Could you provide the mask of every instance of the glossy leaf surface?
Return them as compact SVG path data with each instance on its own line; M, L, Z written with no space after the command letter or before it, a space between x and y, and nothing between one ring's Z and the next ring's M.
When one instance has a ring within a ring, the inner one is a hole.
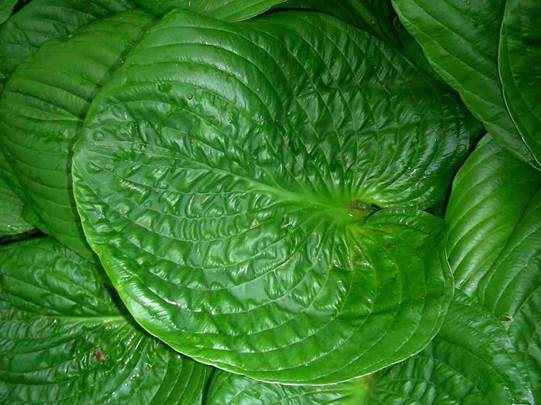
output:
M505 101L513 120L525 141L539 164L541 164L541 88L539 84L541 80L541 2L534 0L507 0L501 31L499 54L499 68Z
M24 190L25 201L34 211L39 219L34 225L55 237L67 246L88 257L92 255L84 239L72 195L70 170L72 146L78 135L88 108L96 93L114 70L148 24L153 22L152 18L140 11L128 11L83 27L74 36L49 42L19 66L7 85L0 101L0 141Z
M268 381L323 384L340 381L380 369L422 349L439 329L451 294L446 265L439 260L436 240L441 239L441 221L415 209L428 207L441 198L456 165L464 155L469 142L464 123L467 114L451 91L417 71L399 53L371 36L328 16L312 13L278 13L249 22L229 24L180 11L168 15L152 28L96 99L87 116L82 140L76 146L73 169L75 195L87 239L101 260L129 310L146 329L180 351L206 363Z
M103 272L51 238L39 238L31 241L16 243L0 247L0 402L14 404L40 403L71 404L75 403L186 404L200 403L209 372L208 368L180 355L140 330L119 307Z
M439 334L423 352L406 361L376 374L367 398L366 404L473 404L478 405L535 404L527 375L528 365L522 359L505 330L495 317L475 304L472 300L458 291L456 297L451 305L445 322Z
M433 67L451 86L457 90L472 113L482 122L489 133L517 156L534 166L539 166L531 152L524 143L508 112L503 98L498 71L498 50L500 30L505 4L505 0L478 0L474 1L454 0L393 0L393 4L403 24L420 44Z
M43 44L49 40L62 37L93 21L124 11L134 8L135 4L130 0L33 0L0 27L0 80L8 78L18 65L29 55L37 50Z
M206 404L211 405L259 405L278 404L329 405L333 404L340 405L359 405L364 403L364 397L368 389L367 385L369 380L365 378L353 381L326 386L292 386L259 382L239 375L218 371L213 375L206 398Z
M449 223L449 261L453 270L457 286L480 302L483 306L505 323L518 348L530 356L533 364L530 370L539 396L541 375L541 342L538 325L541 296L541 174L505 151L487 136L469 158L459 172L454 183L446 218Z
M319 404L359 405L410 404L502 405L507 404L534 404L527 374L528 364L521 358L504 328L493 315L481 308L461 292L457 292L457 296L451 305L447 317L439 334L424 351L401 363L359 380L328 386L287 386L264 383L221 372L215 374L207 396L207 404L288 404L292 405Z

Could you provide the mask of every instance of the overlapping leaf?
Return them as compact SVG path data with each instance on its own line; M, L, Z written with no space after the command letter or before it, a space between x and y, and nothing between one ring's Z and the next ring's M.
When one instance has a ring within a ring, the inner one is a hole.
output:
M457 292L440 333L424 351L399 364L356 381L326 386L285 386L263 383L230 374L217 373L212 381L207 398L209 404L275 404L282 403L303 405L312 404L347 404L366 405L397 404L487 404L534 404L527 373L528 365L523 359L497 318L481 308L461 292Z
M541 293L541 174L512 156L487 136L469 158L456 177L446 216L449 226L449 261L453 270L457 286L470 295L505 323L518 348L531 356L533 364L530 368L538 396L540 394L541 366L541 341L538 330L539 308Z
M0 248L0 384L0 402L14 404L40 403L71 404L75 403L186 404L200 404L209 372L208 368L180 355L140 330L118 305L102 271L50 238L39 238L31 241L12 244Z
M535 156L535 151L528 148L516 128L507 110L502 93L498 71L498 52L500 29L505 4L505 0L478 0L474 1L452 0L393 0L394 6L403 24L420 44L435 70L454 88L459 92L465 103L475 116L482 122L489 133L515 154L532 165L539 167L539 162Z
M79 28L93 21L124 11L134 8L135 4L130 0L33 0L0 27L0 80L7 79L19 64L29 55L37 50L43 44L49 40L67 35Z
M537 161L541 165L541 88L539 84L541 80L541 3L537 0L507 0L501 31L499 54L499 70L506 104L514 122Z
M229 24L182 11L169 14L151 29L96 99L88 114L82 140L76 147L73 170L76 199L86 235L130 311L146 329L180 351L206 363L268 381L322 384L344 380L385 367L422 349L439 329L451 294L446 265L437 256L441 222L414 208L425 208L442 198L457 163L462 159L469 143L465 123L467 115L453 93L419 72L396 51L371 36L329 17L313 13L280 13L245 23Z
M265 383L260 382L241 376L219 371L213 375L206 397L206 405L254 405L287 404L294 405L298 404L307 405L313 404L322 405L360 405L364 403L364 398L368 389L369 378L363 378L358 380L326 386L293 386Z
M9 18L18 1L19 0L0 0L0 26Z
M125 53L131 48L148 24L153 22L152 18L140 11L129 11L93 23L81 29L73 36L49 42L18 67L8 83L0 101L0 141L13 165L13 169L24 189L25 202L33 209L39 219L33 224L85 256L91 255L81 231L71 189L71 150L88 108L96 93L117 66L121 64Z

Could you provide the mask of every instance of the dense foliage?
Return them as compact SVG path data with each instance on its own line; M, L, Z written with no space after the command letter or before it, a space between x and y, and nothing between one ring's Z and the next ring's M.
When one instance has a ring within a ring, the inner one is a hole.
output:
M196 0L33 0L27 4L0 0L0 261L0 402L8 404L46 403L209 404L535 404L541 396L541 10L538 0Z

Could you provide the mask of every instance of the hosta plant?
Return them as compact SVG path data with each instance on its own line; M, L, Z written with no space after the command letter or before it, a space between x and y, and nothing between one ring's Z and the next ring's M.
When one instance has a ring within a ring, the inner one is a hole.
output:
M56 403L303 404L534 404L541 395L541 359L538 333L541 269L541 181L538 124L541 5L532 0L483 1L439 0L348 1L288 0L251 1L33 0L28 4L0 1L0 283L0 403Z

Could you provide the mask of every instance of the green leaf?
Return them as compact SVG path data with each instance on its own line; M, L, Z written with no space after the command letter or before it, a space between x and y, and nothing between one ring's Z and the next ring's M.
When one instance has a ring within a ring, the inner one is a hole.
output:
M537 323L541 301L541 174L505 151L487 136L469 158L459 172L455 180L446 216L449 226L448 248L449 260L458 287L473 297L506 324L518 348L530 356L534 364L530 369L536 384L537 397L541 398L541 340L539 336Z
M541 187L541 177L538 172L509 154L487 135L468 159L455 178L451 195L445 217L449 224L447 252L455 280L455 285L469 295L475 293L479 283L494 267L500 256L504 257L511 240L521 236L517 233L520 223L527 224L524 217ZM535 227L537 220L530 224ZM514 266L522 262L518 261Z
M176 353L139 329L118 305L102 271L50 238L38 238L30 241L11 244L0 248L0 384L0 402L14 404L41 403L46 402L58 404L89 403L115 403L148 404L178 403L193 404L201 403L202 395L210 369Z
M363 404L370 378L363 378L358 380L326 386L291 386L259 382L239 375L218 371L213 376L206 397L206 404L211 405L266 405L273 404L332 405L356 405Z
M287 0L193 0L165 0L161 1L149 0L134 0L150 12L157 15L161 15L175 8L181 8L226 21L240 21L249 19L267 11L276 5L284 2Z
M495 317L479 307L462 293L457 292L441 331L431 344L421 353L404 362L383 371L375 375L365 403L370 404L472 404L478 405L535 404L526 374L527 366L513 345L505 330Z
M88 113L82 137L75 147L73 169L75 197L87 239L101 260L125 304L141 325L176 349L203 362L266 381L321 384L340 381L383 368L421 350L439 330L451 293L447 265L438 255L436 240L441 239L441 221L415 209L428 207L441 198L469 143L464 121L467 114L452 91L418 71L395 50L362 31L322 14L295 12L277 13L244 23L226 23L181 11L169 14L151 29L95 100Z
M341 404L373 405L390 404L479 404L534 404L526 373L527 365L520 356L503 327L494 316L478 306L461 292L457 292L457 296L451 305L447 317L439 334L424 351L401 363L359 380L328 386L287 386L259 382L245 377L219 372L214 375L207 396L207 404L213 404Z
M17 188L17 181L8 162L7 162L0 148L0 237L22 233L31 230L33 227L23 219L23 201L20 199Z
M80 27L98 19L104 18L113 14L134 8L133 0L33 0L0 27L0 79L7 79L18 65L29 55L37 50L46 41L64 36L73 32Z
M12 12L18 1L19 0L0 0L0 26L11 16Z
M332 15L375 35L396 47L400 47L396 31L394 27L393 20L395 16L390 0L343 0L339 1L317 0L288 0L274 7L276 8L303 9L313 10L326 13Z
M71 156L72 146L78 135L88 108L96 93L121 62L125 53L132 47L148 24L154 23L152 18L140 11L128 11L85 26L72 36L49 42L19 66L7 84L0 101L0 141L4 147L24 190L25 201L36 214L38 219L33 224L86 257L93 255L83 236L73 199L71 187Z
M482 123L490 134L517 156L534 166L539 167L531 152L524 143L507 110L502 94L498 71L497 61L500 27L504 9L504 0L478 0L474 1L452 0L393 0L393 4L403 24L420 44L433 68L439 73L446 82L459 92L465 104Z
M525 142L540 165L541 165L541 136L539 132L541 125L541 89L539 85L541 74L541 3L537 0L507 0L501 31L499 54L499 70L506 104L515 124L520 132Z

